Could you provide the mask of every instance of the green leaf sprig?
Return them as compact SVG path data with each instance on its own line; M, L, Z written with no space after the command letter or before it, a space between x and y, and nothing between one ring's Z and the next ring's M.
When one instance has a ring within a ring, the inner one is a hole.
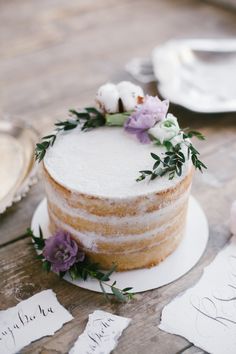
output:
M81 279L85 281L89 278L96 279L99 283L101 289L106 299L110 301L111 297L106 291L106 287L110 288L112 293L116 300L120 302L126 302L134 298L134 295L131 291L133 287L127 287L123 289L118 288L115 281L111 284L109 284L111 274L116 270L116 265L106 272L101 271L98 263L94 263L90 262L86 256L84 261L73 264L67 272L61 272L60 272L59 276L62 277L67 273L73 281L74 280ZM42 230L39 226L39 237L35 236L32 229L28 228L26 234L30 236L36 248L39 252L36 258L42 260L42 268L48 272L51 270L51 263L45 259L42 252L45 246L45 242Z
M55 123L55 128L54 133L43 137L40 143L36 144L35 153L35 157L38 162L42 161L46 153L48 148L54 144L57 136L59 132L72 130L76 128L80 124L82 123L81 130L89 130L101 126L105 125L106 121L104 115L95 108L93 107L86 107L83 112L79 112L73 109L69 110L69 112L73 119L69 119L64 121L62 121Z
M153 165L152 170L143 170L139 171L141 175L135 180L138 182L143 180L149 177L151 181L155 179L155 178L165 176L163 175L168 175L168 177L171 181L176 175L181 177L184 163L186 162L186 158L182 151L182 145L184 144L187 148L187 157L188 161L191 158L193 164L196 169L202 172L202 170L207 168L205 165L198 157L200 154L189 140L190 138L195 137L200 140L204 140L205 138L200 132L196 131L191 131L187 132L183 131L183 141L175 145L172 144L170 140L163 143L167 151L161 156L151 153L151 156L155 161ZM155 142L159 145L161 144L157 141Z

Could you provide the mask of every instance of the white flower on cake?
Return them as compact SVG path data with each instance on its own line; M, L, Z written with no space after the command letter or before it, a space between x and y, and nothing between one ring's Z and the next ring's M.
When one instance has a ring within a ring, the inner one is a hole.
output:
M171 144L174 146L176 146L178 144L182 143L184 139L183 138L183 134L181 131L179 134L170 139Z
M172 114L168 113L165 119L164 119L157 123L154 127L149 129L148 133L153 137L158 140L162 145L164 141L170 141L170 140L178 135L180 131L179 125L176 117Z
M134 109L138 102L138 97L143 97L144 95L142 88L127 81L122 81L116 85L111 83L103 84L98 90L96 97L96 99L101 109L106 113L119 113L119 100L121 100L124 112L131 111Z

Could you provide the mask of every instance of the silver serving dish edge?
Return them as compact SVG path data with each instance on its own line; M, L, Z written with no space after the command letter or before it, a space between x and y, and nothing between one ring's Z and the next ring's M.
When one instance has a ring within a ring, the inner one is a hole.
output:
M236 111L236 38L230 39L191 39L171 40L162 45L155 48L152 53L151 59L144 59L136 58L126 65L126 70L139 81L143 83L154 81L158 81L158 90L163 98L169 99L173 103L183 106L193 111L204 113L232 112Z
M27 193L32 185L37 182L37 166L35 162L34 155L35 145L39 138L38 132L31 126L21 121L0 120L0 143L0 147L2 160L1 165L1 169L3 168L0 178L1 183L0 214L1 214L14 203L20 201ZM7 168L4 169L4 161L7 161Z

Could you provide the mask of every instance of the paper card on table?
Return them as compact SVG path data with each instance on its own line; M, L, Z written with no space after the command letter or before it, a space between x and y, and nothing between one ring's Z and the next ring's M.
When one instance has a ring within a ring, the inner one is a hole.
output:
M114 315L104 311L97 310L89 315L89 320L86 327L84 332L79 336L73 347L68 354L107 354L111 352L117 345L118 339L121 335L123 331L130 323L131 319L119 316Z
M180 335L186 338L197 346L211 353L218 354L226 353L231 354L236 354L236 236L234 236L226 247L218 254L214 260L208 267L204 269L204 274L197 284L175 299L163 309L161 323L159 328L170 333Z
M56 294L51 290L45 290L21 302L14 307L8 309L0 312L0 354L7 354L16 353L25 346L38 339L45 336L52 335L61 328L63 324L73 319L72 315L57 301Z

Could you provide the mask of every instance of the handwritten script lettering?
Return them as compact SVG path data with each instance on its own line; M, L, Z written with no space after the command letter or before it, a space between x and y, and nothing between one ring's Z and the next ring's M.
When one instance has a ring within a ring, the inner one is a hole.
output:
M130 319L118 316L102 311L97 310L93 314L89 315L89 320L84 332L79 337L72 349L70 350L69 354L96 354L101 353L108 354L114 349L117 344L117 340L121 335L123 330L127 327L131 320Z
M174 300L163 309L161 323L159 327L165 331L183 336L199 347L210 353L219 354L225 353L232 354L236 354L236 236L233 236L229 244L218 254L213 262L205 269L202 277L196 285Z
M20 303L14 307L4 311L0 311L0 354L6 354L16 353L26 345L37 339L38 339L46 335L52 335L65 323L69 321L73 318L68 311L63 308L56 299L56 295L50 290L45 290Z
M42 306L38 304L35 310L33 310L33 313L29 314L30 313L26 314L21 310L17 311L17 321L6 327L5 329L1 330L0 337L0 341L5 339L6 343L8 342L8 338L6 337L10 336L14 345L16 345L15 336L15 331L21 330L22 328L23 327L29 324L33 321L37 321L38 320L40 316L46 317L49 313L53 314L54 310L50 307L46 309L42 308Z

